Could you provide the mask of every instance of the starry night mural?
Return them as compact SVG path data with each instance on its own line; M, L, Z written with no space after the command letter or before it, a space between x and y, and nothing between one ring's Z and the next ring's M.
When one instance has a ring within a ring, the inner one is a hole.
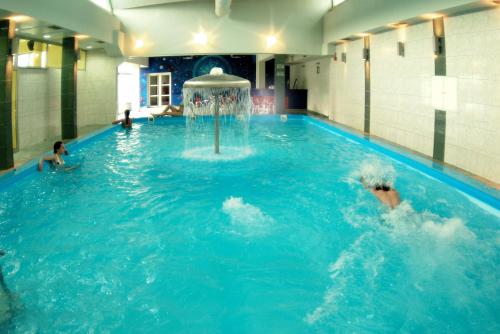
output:
M155 57L149 58L149 68L141 68L141 107L147 106L147 90L148 74L152 73L171 72L172 78L172 104L177 105L181 103L182 99L182 87L185 81L197 76L208 74L213 67L221 67L225 73L239 76L250 81L253 89L255 88L256 72L256 60L255 56L249 55L239 55L225 56L210 55L206 56L197 56Z

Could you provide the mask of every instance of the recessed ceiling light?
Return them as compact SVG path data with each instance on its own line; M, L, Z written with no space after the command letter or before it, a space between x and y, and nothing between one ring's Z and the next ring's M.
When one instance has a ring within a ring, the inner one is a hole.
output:
M94 46L90 45L85 48L87 49L92 49L93 47Z
M47 34L44 34L43 37L44 39L48 39L51 38L51 35Z
M277 37L273 35L269 35L267 38L267 47L269 48L273 46L277 43Z
M135 48L142 48L144 45L144 41L140 39L136 40L135 44Z
M203 32L197 32L194 37L194 41L196 44L205 45L207 44L208 40L208 39L207 35Z

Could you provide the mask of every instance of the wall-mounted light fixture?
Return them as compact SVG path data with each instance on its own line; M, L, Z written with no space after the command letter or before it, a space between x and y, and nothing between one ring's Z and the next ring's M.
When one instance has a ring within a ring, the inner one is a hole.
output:
M397 52L398 56L403 57L405 56L405 43L400 41L397 44Z
M320 63L318 62L317 61L316 66L317 74L320 74Z
M405 22L400 21L402 22L397 22L388 24L387 27L395 29L406 28L409 24Z
M341 61L344 63L346 63L347 59L347 55L346 52L342 52L341 55Z
M434 45L433 43L434 51L434 55L436 56L443 55L444 47L444 37L440 36L434 36Z
M437 13L428 13L420 15L420 18L427 20L432 20L438 18L443 17L443 14Z
M362 59L366 60L364 61L369 61L370 59L370 49L368 48L363 48L362 51Z
M23 22L31 20L31 17L22 15L16 15L8 17L9 20L12 20L16 22Z

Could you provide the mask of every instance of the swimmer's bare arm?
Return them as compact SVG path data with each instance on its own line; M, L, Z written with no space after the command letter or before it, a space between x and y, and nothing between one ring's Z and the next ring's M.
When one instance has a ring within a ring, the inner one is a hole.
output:
M42 171L43 169L43 163L46 161L54 161L55 159L55 157L53 156L47 156L49 157L44 157L39 160L38 167L37 166L38 171Z
M111 123L113 124L118 124L124 122L124 119L119 119L121 120L116 120Z
M393 210L397 205L399 205L401 201L399 192L395 190L392 190L390 193L390 206Z

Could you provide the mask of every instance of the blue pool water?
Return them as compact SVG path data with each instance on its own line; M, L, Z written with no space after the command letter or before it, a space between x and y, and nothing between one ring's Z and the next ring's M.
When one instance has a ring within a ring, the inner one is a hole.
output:
M47 169L42 173L32 173L0 190L0 247L8 253L0 260L5 280L13 296L14 317L0 328L11 333L366 333L406 332L411 333L498 333L500 329L499 272L500 220L498 211L437 180L365 146L328 131L306 118L291 118L285 123L276 118L253 118L250 128L249 147L239 159L213 161L195 158L186 150L184 121L169 119L135 124L132 131L115 128L74 147L67 162L82 165L72 172ZM388 211L358 182L359 176L367 172L394 179L404 201L396 210Z

